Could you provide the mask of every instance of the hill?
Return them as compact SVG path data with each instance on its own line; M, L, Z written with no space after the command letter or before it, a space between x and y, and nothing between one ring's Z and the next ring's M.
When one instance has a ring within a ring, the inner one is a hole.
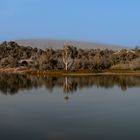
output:
M126 48L128 47L114 45L110 45L97 43L91 42L78 41L64 40L59 40L43 39L24 39L22 40L15 40L18 44L24 46L28 46L35 47L43 49L45 48L49 48L51 47L55 49L56 48L63 48L64 44L64 43L68 43L72 44L78 48L87 49L85 48L89 49L93 49L92 48L94 49L96 48L103 49L107 48L110 49L117 49Z

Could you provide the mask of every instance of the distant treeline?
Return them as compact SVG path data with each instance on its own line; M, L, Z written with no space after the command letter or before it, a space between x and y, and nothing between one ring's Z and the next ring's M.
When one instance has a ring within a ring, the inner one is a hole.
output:
M0 66L1 68L10 67L21 67L21 66L35 70L59 70L63 69L68 70L100 70L112 68L113 69L140 69L140 50L139 46L134 49L122 49L118 50L108 49L83 49L77 48L77 47L70 44L64 44L63 49L57 49L47 48L44 50L37 48L33 48L29 46L26 46L28 47L18 45L16 42L3 42L0 46Z

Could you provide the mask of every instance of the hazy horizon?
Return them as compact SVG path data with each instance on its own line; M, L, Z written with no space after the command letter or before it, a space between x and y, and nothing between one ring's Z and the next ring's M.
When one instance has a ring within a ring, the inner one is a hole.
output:
M78 39L80 40L74 39L67 39L61 38L63 39L57 38L17 38L13 39L6 39L0 40L0 44L1 43L5 41L9 42L10 41L16 41L14 42L18 41L16 42L21 41L25 41L23 40L28 41L28 40L30 41L34 40L33 41L39 40L40 41L49 41L47 40L52 41L57 41L60 42L58 41L72 42L79 42L90 43L94 43L98 44L107 45L111 46L111 45L115 46L126 47L134 47L137 45L133 46L128 46L119 44L115 44L103 42L99 42L94 40L84 40L80 39L82 40Z
M103 44L111 44L115 45L133 47L140 44L140 40L139 38L140 34L139 30L140 20L140 8L139 10L140 1L136 0L125 0L123 1L119 0L115 1L109 0L104 1L102 0L93 0L95 1L88 0L84 1L78 0L45 0L39 1L41 0L26 0L22 1L16 0L11 1L9 0L2 0L0 6L0 21L1 19L0 28L1 33L0 36L0 41L10 40L29 39L42 39L65 40L69 40L89 42L95 42Z
M84 40L78 40L74 39L76 40L72 39L74 40L66 39L57 39L53 38L55 39L51 38L24 38L22 39L14 39L0 40L0 43L2 43L6 41L8 42L13 41L19 43L19 45L23 45L22 43L20 44L20 42L24 42L25 40L26 44L25 42L25 46L27 46L31 44L29 43L28 45L28 42L32 42L33 41L34 43L33 44L38 41L41 43L41 41L44 42L52 42L50 43L57 42L70 43L75 46L79 43L88 44L92 44L90 45L94 44L98 45L105 46L108 48L111 48L109 47L114 46L114 49L123 48L135 48L136 46L137 45L133 46L127 46L119 44L113 44L101 42L90 41ZM32 47L36 47L36 45L31 45ZM80 46L76 46L79 47L80 49ZM62 45L61 47L63 47Z

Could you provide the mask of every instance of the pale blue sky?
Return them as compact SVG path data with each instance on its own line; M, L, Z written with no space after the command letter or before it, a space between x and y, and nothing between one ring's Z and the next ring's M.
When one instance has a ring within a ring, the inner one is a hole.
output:
M140 0L0 0L0 40L28 39L33 38L45 38L56 39L79 40L90 41L103 43L114 44L118 44L122 45L131 46L140 45Z

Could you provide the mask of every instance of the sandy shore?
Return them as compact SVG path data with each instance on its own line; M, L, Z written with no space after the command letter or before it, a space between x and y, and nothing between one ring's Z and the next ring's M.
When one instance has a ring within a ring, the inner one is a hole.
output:
M13 74L17 74L26 73L28 71L29 71L31 70L24 67L19 67L21 68L0 68L0 73L6 73L11 74L9 73Z
M126 71L120 72L119 71L117 72L118 71L112 72L86 72L86 71L81 72L69 71L71 72L67 71L63 71L59 70L53 71L45 70L47 71L41 71L29 69L25 67L14 68L10 68L6 67L8 68L0 68L0 73L3 74L1 73L8 74L26 74L41 75L39 76L45 75L64 76L104 76L102 75L111 76L111 75L114 76L120 75L125 76L140 76L140 72L134 71L124 72Z

